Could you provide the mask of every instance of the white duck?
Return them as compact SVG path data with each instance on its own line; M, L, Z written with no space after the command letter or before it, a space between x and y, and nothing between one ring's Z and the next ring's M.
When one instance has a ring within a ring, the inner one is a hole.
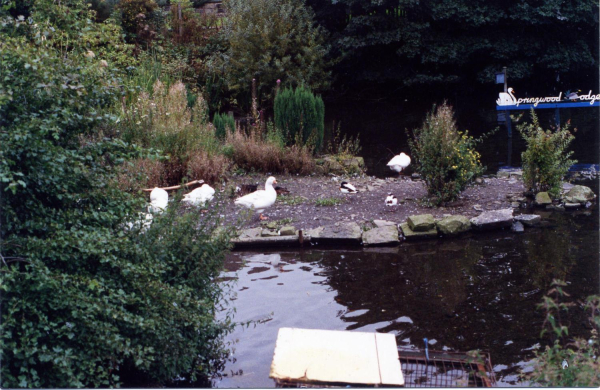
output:
M278 181L272 176L267 179L265 186L265 190L258 190L237 199L233 202L237 205L252 209L259 213L260 220L265 220L269 218L262 216L265 209L273 205L276 200L277 194L273 186Z
M149 211L153 213L159 213L163 212L166 208L168 204L168 192L163 189L155 187L150 194L150 201L151 205L150 206Z
M410 165L411 161L410 157L404 153L403 152L399 155L397 155L392 158L387 164L388 167L393 170L399 173Z
M385 201L385 205L388 206L392 207L393 206L397 206L398 202L398 200L396 196L390 193L386 198Z
M200 187L195 189L189 193L184 195L183 199L181 201L197 206L204 206L206 202L212 200L214 196L215 191L212 187L207 184L204 184Z
M353 185L345 181L341 183L340 187L340 191L343 193L349 193L354 194L358 192L358 191Z

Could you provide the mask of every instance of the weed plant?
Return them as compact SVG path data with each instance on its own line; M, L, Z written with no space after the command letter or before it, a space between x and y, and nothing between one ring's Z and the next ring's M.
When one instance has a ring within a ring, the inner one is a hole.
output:
M569 296L563 289L567 284L554 279L552 288L544 298L539 307L545 310L546 314L542 336L548 332L556 338L551 346L546 346L543 351L536 351L535 366L533 373L523 375L535 385L551 387L600 387L600 363L597 358L600 354L600 347L598 336L600 329L600 296L589 296L585 302L578 304L571 302L564 302L564 298ZM588 323L592 326L591 337L587 340L580 338L569 338L569 329L561 322L561 318L568 314L569 310L577 310L581 307L589 313ZM562 368L563 361L567 361L568 367Z
M228 160L220 155L221 145L215 135L214 128L207 120L207 106L201 95L197 97L194 107L188 107L187 91L182 82L176 82L167 90L161 81L157 80L154 85L152 96L145 92L141 93L134 104L124 112L122 124L122 136L125 141L161 150L170 159L165 165L165 172L170 173L166 179L171 183L180 181L185 175L191 175L195 179L202 179L206 181L215 180L225 172L228 166Z
M445 202L455 200L462 191L479 176L484 172L484 168L480 163L480 155L475 149L476 143L481 141L468 136L468 132L459 132L455 121L452 107L444 102L441 106L433 108L427 115L425 120L420 128L413 130L412 137L409 133L409 144L416 169L426 183L428 194L427 203L437 206Z
M523 124L516 127L526 142L528 148L522 153L523 169L523 179L526 187L534 193L546 191L556 199L560 194L563 179L571 166L578 161L570 159L573 152L566 149L574 139L574 135L569 131L570 125L569 121L564 127L554 130L545 130L540 126L538 118L532 108L531 113L532 122L528 124Z
M343 199L337 198L320 198L315 200L315 206L320 207L330 207L338 205L343 203L344 201Z
M306 202L306 199L300 196L299 196L282 195L278 197L278 202L279 202L285 205L292 206L302 204Z
M351 137L341 136L341 123L338 123L337 128L335 125L332 131L331 138L327 146L326 150L327 154L333 155L340 158L344 158L351 157L359 155L361 149L359 135L355 137Z

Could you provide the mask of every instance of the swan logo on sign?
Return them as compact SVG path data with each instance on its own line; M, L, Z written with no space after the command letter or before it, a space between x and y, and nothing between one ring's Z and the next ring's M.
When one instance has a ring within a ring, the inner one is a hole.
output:
M580 95L576 92L570 92L563 98L562 91L558 96L523 98L515 98L513 88L508 88L506 92L500 92L499 97L496 101L498 106L519 106L520 103L531 104L535 107L540 103L558 103L566 101L589 101L592 106L596 100L600 100L600 94L593 95L591 89L587 95Z

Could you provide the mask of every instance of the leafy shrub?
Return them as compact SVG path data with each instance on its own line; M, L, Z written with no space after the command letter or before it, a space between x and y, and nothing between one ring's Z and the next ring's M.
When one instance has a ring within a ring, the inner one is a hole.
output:
M458 131L454 117L452 108L445 103L429 112L421 128L413 130L412 138L409 134L409 144L417 171L426 183L430 202L437 205L453 200L478 176L482 174L484 170L479 161L479 153L475 151L474 146L477 141L471 137Z
M234 133L228 134L227 139L228 154L237 166L247 171L274 172L308 174L314 170L314 161L312 157L312 152L310 148L296 145L289 147L282 148L279 142L270 141L265 139L258 130L254 129L248 135L238 129Z
M312 8L306 6L304 0L228 0L224 2L227 9L227 18L223 19L223 27L220 34L227 45L225 52L215 54L210 63L211 71L224 77L229 88L235 95L239 102L249 101L252 80L256 79L259 106L273 101L276 83L279 78L285 86L305 85L315 90L327 88L330 73L326 71L324 58L326 50L322 31L314 25Z
M213 119L213 125L215 128L215 135L221 140L225 140L227 132L231 132L235 131L236 125L235 127L235 122L234 118L224 113L215 113Z
M32 23L11 21L1 25L0 98L0 191L2 195L0 234L2 238L1 256L0 313L2 319L0 333L0 386L37 388L116 387L124 384L124 378L145 377L163 385L180 374L192 380L201 375L211 375L227 354L222 339L232 326L229 320L215 321L216 303L222 301L224 291L213 281L223 266L224 251L228 246L227 232L212 238L218 221L213 214L205 218L194 212L181 216L175 208L169 208L164 216L157 216L147 232L123 227L137 219L146 200L114 188L115 167L128 160L148 157L148 152L117 139L103 139L81 144L80 135L96 132L96 126L110 118L105 112L117 102L119 80L110 69L99 67L93 59L83 56L79 39L90 29L87 3L82 0L61 1L36 0L55 14L69 14L74 18L68 27L74 32L67 48L51 36L45 40L36 38L38 28L46 28L47 14L33 10Z
M564 297L569 295L562 289L567 285L563 282L555 280L552 288L539 306L546 311L545 328L542 332L542 336L548 329L555 335L555 342L550 346L546 346L543 351L536 351L535 365L532 373L525 375L526 379L530 380L535 384L550 387L600 387L600 363L597 358L600 354L600 346L598 335L600 328L600 296L590 296L582 306L590 314L588 322L592 325L591 338L587 340L577 338L568 341L564 340L568 334L568 328L560 322L561 314L565 314L569 310L577 310L575 303L561 302ZM567 360L568 368L562 369L562 361Z
M118 188L123 191L132 192L136 192L146 188L162 187L167 186L165 180L164 164L157 159L144 157L131 160L121 165L118 169L118 173L116 177L116 183Z
M320 96L316 96L309 90L302 86L295 89L286 88L276 96L274 104L275 126L283 131L288 140L298 142L302 145L308 144L314 146L315 150L319 151L323 141L324 133L324 114L325 110L323 101Z
M542 129L533 108L531 112L532 123L517 126L518 130L527 143L527 149L522 153L523 169L523 179L526 187L535 193L547 191L555 198L559 196L562 186L562 181L569 169L577 161L570 159L573 152L567 152L567 148L574 138L569 129L569 122L563 127L554 131Z
M340 130L340 124L336 127L334 126L329 142L327 146L327 153L333 155L337 156L339 158L345 158L359 155L362 148L360 145L360 138L358 134L356 137L347 137L345 134L342 138Z

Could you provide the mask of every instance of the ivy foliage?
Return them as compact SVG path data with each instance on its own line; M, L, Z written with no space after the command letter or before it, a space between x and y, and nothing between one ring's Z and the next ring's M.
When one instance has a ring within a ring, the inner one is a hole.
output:
M278 79L286 86L306 85L315 91L327 87L329 75L324 58L327 50L324 42L323 31L314 25L312 11L305 5L304 0L225 0L228 15L224 22L221 38L226 42L227 50L212 59L211 68L213 72L224 77L230 91L237 96L249 96L253 79L256 79L259 98L262 102L272 101Z
M1 318L0 344L2 365L0 387L101 387L126 385L127 378L144 377L151 383L165 383L179 375L191 380L211 374L228 354L221 341L230 328L230 320L215 321L216 303L223 302L224 292L213 281L221 268L228 241L227 233L213 235L217 219L210 216L199 221L200 212L181 215L172 207L163 215L155 217L150 228L140 228L145 217L139 213L145 202L140 196L119 191L112 183L117 166L133 158L147 157L153 153L115 139L103 138L97 131L99 125L110 123L115 119L104 113L121 97L118 73L102 63L84 37L105 32L102 25L96 25L84 0L36 0L29 10L29 18L13 18L7 11L1 14L0 37L0 170L1 222L0 226Z
M564 1L560 0L458 0L454 1L440 0L342 0L331 2L308 0L315 12L317 22L331 33L331 54L342 59L335 72L349 84L360 82L392 83L408 86L436 85L465 83L469 85L493 82L494 73L507 66L509 79L545 84L556 79L558 74L563 81L584 81L597 76L598 58L598 3L587 0Z

